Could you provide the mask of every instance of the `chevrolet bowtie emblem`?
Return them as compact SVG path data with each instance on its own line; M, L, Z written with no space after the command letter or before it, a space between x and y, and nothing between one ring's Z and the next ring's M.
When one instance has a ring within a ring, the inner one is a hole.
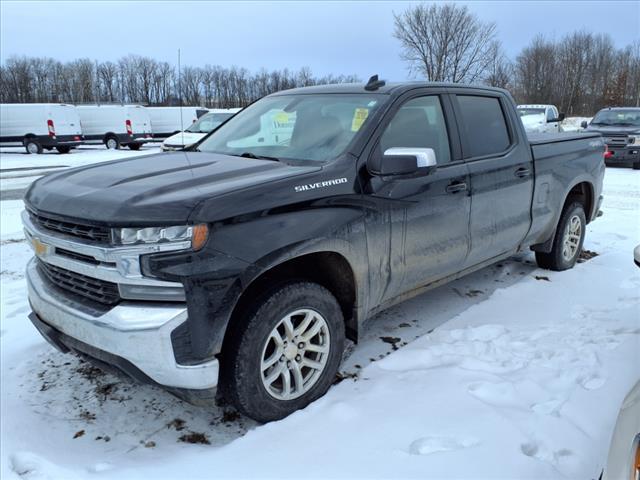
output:
M48 251L49 246L46 244L42 242L37 238L33 237L31 241L34 250L36 255L39 256L46 254Z

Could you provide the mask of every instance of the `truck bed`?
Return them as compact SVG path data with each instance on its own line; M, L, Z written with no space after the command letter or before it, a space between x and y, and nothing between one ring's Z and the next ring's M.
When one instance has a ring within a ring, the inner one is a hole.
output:
M562 132L558 133L526 133L531 146L555 143L590 138L601 136L597 133L585 133Z
M587 181L604 177L604 144L600 134L571 133L528 134L534 164L535 178L532 208L531 245L551 238L562 210L556 207L562 205L569 189L581 180ZM600 191L593 191L590 208L586 213L588 222L596 215ZM602 183L595 182L596 186Z

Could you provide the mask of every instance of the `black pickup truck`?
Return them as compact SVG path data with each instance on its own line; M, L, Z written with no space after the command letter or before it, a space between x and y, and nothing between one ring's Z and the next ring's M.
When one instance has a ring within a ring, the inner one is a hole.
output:
M397 302L531 248L540 266L560 271L573 267L582 247L586 226L600 214L605 147L600 134L556 134L528 140L510 95L505 90L434 83L388 84L374 78L365 85L316 86L275 93L252 104L188 150L75 168L47 176L35 182L25 195L24 228L36 254L26 268L33 323L50 343L169 390L191 401L208 402L217 395L260 422L281 418L322 396L333 382L342 357L345 339L359 340L365 319Z
M588 133L601 133L607 146L605 157L605 165L615 165L630 166L634 169L640 170L640 107L617 107L602 109L596 114L590 123L583 121L582 126Z

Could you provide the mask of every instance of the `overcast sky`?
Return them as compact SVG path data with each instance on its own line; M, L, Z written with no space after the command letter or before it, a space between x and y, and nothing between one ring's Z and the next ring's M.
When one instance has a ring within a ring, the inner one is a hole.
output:
M363 79L376 72L388 80L408 79L407 67L399 58L399 43L393 37L393 12L399 12L416 2L208 2L150 1L128 2L70 1L21 2L1 0L0 5L0 55L3 61L11 55L49 56L62 61L82 57L101 60L113 60L130 53L145 55L176 64L177 48L181 48L183 65L218 64L224 66L238 65L253 70L310 66L314 74L356 74ZM640 36L640 1L603 1L464 2L482 19L496 22L499 37L508 55L513 57L538 33L558 39L568 32L580 29L609 33L617 46L625 46Z

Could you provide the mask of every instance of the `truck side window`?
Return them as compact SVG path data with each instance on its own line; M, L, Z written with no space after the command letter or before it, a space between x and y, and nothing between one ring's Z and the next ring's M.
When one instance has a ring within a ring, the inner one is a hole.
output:
M478 96L458 95L457 98L471 155L473 157L497 154L505 151L510 146L510 139L503 111L498 98L494 97Z
M446 125L439 97L432 95L412 99L408 101L397 111L381 136L380 145L381 152L393 147L432 148L436 155L437 164L449 163L451 157Z
M557 116L553 108L549 108L547 111L546 121L548 122L556 118L557 118Z

